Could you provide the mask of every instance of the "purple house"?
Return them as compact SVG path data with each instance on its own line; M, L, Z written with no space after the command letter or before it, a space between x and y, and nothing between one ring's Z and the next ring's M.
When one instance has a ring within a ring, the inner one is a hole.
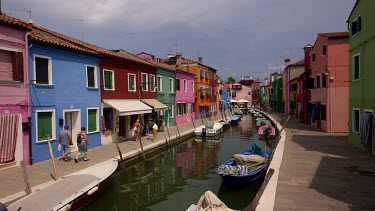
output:
M180 86L176 88L176 98L175 96L177 112L176 115L176 124L179 125L187 123L195 120L194 109L195 96L194 83L195 74L191 73L181 70L177 69L176 72L176 80L180 82L176 84Z
M0 165L16 165L23 160L26 164L30 164L29 143L29 119L30 115L29 110L29 103L27 69L27 38L29 27L27 23L0 12Z

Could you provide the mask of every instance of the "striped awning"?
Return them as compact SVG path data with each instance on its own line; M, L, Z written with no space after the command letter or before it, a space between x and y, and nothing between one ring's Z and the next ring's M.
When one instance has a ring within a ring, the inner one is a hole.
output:
M141 101L146 104L154 108L155 111L167 110L168 108L168 106L162 103L155 99L142 99Z
M4 163L6 162L13 161L15 158L15 154L17 139L18 126L19 122L20 115L18 114L1 114L0 117L0 163Z

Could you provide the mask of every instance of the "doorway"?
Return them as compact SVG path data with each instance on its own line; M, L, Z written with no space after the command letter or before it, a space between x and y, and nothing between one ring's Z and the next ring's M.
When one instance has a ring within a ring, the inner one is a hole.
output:
M369 114L368 118L369 118L368 124L369 124L370 131L366 134L368 134L368 141L367 146L368 146L366 150L367 151L371 153L372 155L374 151L373 148L374 148L373 145L373 110L369 109L364 109L364 113L367 114Z
M80 131L81 124L80 123L80 110L65 110L63 111L64 115L64 124L68 124L70 126L69 129L72 135L72 138L73 146L71 146L71 151L73 152L78 150L77 144L76 141L76 136Z

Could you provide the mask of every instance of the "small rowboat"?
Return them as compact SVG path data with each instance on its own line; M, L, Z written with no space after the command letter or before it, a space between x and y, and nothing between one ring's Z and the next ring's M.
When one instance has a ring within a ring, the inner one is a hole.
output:
M258 129L259 140L260 139L264 139L265 130L268 128L270 128L271 131L269 135L269 139L272 140L275 138L275 128L271 125L261 125Z
M265 170L267 158L269 157L269 152L257 154L252 150L245 150L238 155L246 157L244 158L250 159L254 159L254 162L248 163L246 165L242 165L235 156L239 154L234 155L235 158L233 158L227 161L222 165L218 167L217 172L220 176L224 185L228 187L236 187L247 184L255 180L261 176ZM250 156L254 156L252 157L250 158Z

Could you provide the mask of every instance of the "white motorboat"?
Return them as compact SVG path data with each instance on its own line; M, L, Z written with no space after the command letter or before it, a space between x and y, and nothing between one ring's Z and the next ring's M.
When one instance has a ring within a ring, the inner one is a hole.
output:
M201 197L198 202L197 205L193 204L185 211L197 211L202 210L221 211L234 211L224 204L215 194L210 191L206 191Z
M68 175L63 177L52 184L17 201L13 203L7 208L9 211L16 210L78 210L94 199L104 187L107 180L117 168L118 163L117 159L112 159Z
M210 137L215 136L223 132L223 124L219 122L217 123L215 123L211 121L208 121L205 123L206 124L196 128L195 131L194 131L197 136Z

